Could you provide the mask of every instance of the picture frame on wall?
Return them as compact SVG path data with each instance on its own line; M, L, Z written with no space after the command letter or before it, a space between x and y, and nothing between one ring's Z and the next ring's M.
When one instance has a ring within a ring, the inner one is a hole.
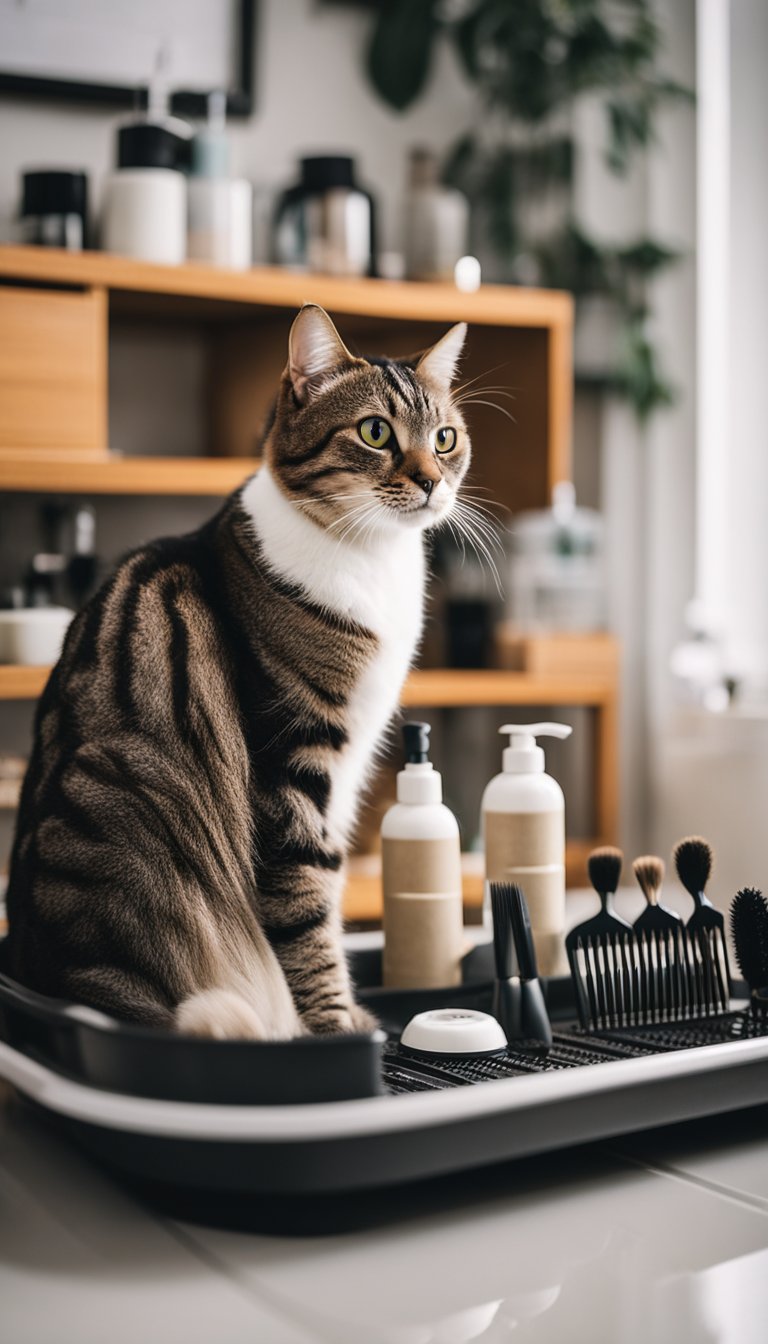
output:
M0 0L0 93L92 104L113 108L145 108L149 77L161 59L165 78L172 89L171 111L184 116L205 117L209 92L225 90L228 116L249 117L254 107L254 50L258 0L135 0L122 4L97 4L90 0Z

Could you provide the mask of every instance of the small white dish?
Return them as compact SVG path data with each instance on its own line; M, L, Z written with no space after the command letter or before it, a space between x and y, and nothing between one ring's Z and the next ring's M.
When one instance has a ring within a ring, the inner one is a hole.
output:
M505 1050L507 1046L507 1038L500 1024L493 1016L476 1010L459 1007L447 1007L417 1014L407 1025L401 1036L401 1045L411 1050L439 1054L490 1054Z
M67 608L52 606L37 608L26 608L0 611L0 663L34 666L55 664L60 656L66 633L75 613Z

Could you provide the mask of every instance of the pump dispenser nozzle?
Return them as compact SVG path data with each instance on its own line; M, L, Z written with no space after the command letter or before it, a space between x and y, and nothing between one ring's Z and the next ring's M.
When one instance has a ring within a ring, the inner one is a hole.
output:
M429 736L432 728L429 723L409 721L402 725L402 731L405 761L408 764L423 764L428 762L429 756Z
M499 728L499 734L510 734L510 744L503 752L503 771L508 772L539 772L544 770L544 751L535 743L538 736L551 736L564 740L572 734L572 727L550 721L531 724L506 724Z
M397 796L399 802L410 804L439 804L442 800L442 783L440 774L434 769L429 759L429 736L432 726L426 722L411 722L403 723L402 730L404 753L404 767L397 775Z

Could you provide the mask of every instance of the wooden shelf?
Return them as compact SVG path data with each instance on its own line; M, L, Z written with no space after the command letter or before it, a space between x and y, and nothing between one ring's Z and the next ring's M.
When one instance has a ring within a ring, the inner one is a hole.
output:
M494 670L438 669L417 670L411 673L405 685L401 701L404 707L435 707L538 705L601 705L615 693L615 681L583 673L562 675Z
M50 674L50 667L43 666L0 665L0 700L34 700L40 696Z
M243 273L191 262L178 266L159 265L94 251L77 253L51 248L0 245L0 275L12 280L121 291L136 294L172 296L220 303L294 309L311 300L335 312L384 319L444 322L463 320L477 324L519 327L548 327L560 322L571 324L573 307L571 295L558 291L487 285L468 295L450 284L351 279L296 273L278 268L255 268Z
M258 459L215 457L176 458L111 456L102 458L61 453L10 454L4 451L0 456L0 490L18 492L51 492L58 493L195 496L226 496L259 467Z
M485 670L463 671L448 669L430 669L412 671L405 685L401 699L403 707L439 707L526 705L600 705L615 691L612 684L583 675L559 676ZM0 666L0 699L33 699L39 695L50 671L48 667Z

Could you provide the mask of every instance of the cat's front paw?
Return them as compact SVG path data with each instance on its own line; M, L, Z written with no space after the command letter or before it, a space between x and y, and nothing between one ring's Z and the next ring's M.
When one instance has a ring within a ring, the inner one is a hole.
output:
M310 1032L317 1035L342 1034L369 1034L378 1028L379 1023L367 1009L356 1003L351 1003L348 1008L326 1012L317 1012L307 1011L303 1016L304 1023Z
M351 1007L350 1012L350 1016L352 1023L351 1031L368 1034L378 1029L380 1026L378 1019L364 1006L358 1003L354 1003Z

